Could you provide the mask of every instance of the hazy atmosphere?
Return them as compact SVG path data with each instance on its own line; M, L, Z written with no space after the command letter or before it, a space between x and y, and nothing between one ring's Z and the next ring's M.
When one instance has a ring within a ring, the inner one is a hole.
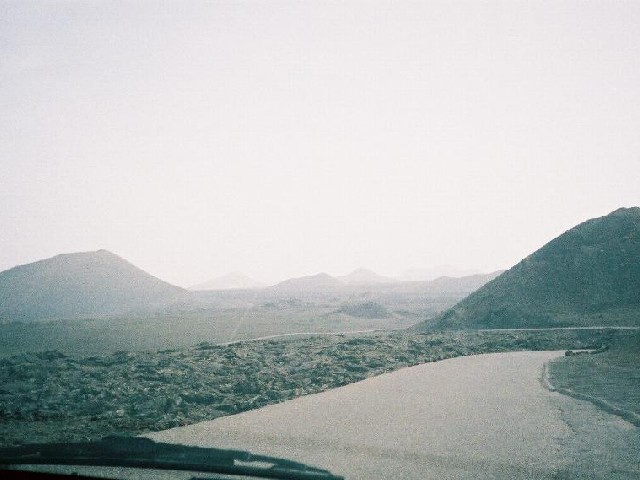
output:
M0 270L66 252L108 249L166 281L185 287L236 270L266 282L325 271L339 276L363 265L387 276L442 264L487 272L510 266L575 224L625 206L640 205L640 2L188 2L0 2Z
M0 0L0 472L20 469L112 478L134 477L193 478L197 476L345 480L456 478L554 479L587 478L640 479L640 1L178 0Z

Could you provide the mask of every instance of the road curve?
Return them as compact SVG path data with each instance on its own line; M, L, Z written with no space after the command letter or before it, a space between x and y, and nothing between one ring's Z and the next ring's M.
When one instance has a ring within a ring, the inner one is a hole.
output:
M637 439L637 428L582 402L545 389L540 381L544 363L564 352L513 352L462 357L411 367L336 389L228 417L147 435L155 440L196 445L250 450L259 453L293 459L326 468L349 479L512 478L570 478L590 471L588 436L595 435L603 458L616 462L607 446L609 437L628 447L628 438L617 438L630 433ZM600 465L604 473L622 472L617 478L633 478L636 448L635 444L620 465Z

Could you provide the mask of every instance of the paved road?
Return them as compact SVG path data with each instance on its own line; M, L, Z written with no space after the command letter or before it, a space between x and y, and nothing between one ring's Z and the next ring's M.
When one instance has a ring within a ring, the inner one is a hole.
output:
M610 478L636 478L640 475L638 429L614 416L602 412L593 406L545 389L540 382L543 364L563 352L514 352L458 358L412 367L333 390L244 413L149 435L156 440L206 446L245 449L265 454L289 458L317 465L352 479L507 478L574 478L582 474L591 479L596 471Z

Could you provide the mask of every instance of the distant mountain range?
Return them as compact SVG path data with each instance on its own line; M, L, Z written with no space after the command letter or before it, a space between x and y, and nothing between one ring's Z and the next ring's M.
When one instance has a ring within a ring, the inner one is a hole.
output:
M189 290L220 290L243 289L253 289L262 288L266 286L265 284L249 277L241 273L233 272L216 278L212 280L189 287Z
M377 292L384 291L391 293L400 293L420 295L466 295L476 290L502 273L502 270L487 274L480 274L457 278L453 277L443 277L430 281L394 281L389 277L384 277L365 269L359 269L344 277L334 277L325 273L289 279L267 289L273 292L288 292L292 293L331 290L355 290L360 291L364 289Z
M429 287L430 290L442 294L448 293L453 294L465 292L470 293L480 288L503 273L505 270L500 270L486 274L477 274L459 277L442 276L430 281L422 282L405 282L408 283L419 283Z
M345 284L336 278L326 273L319 273L319 274L288 279L269 288L273 291L307 291L320 290L330 288L338 288L345 285Z
M429 282L401 282L360 267L346 276L334 277L325 273L290 279L268 288L243 274L234 273L194 286L188 291L165 282L145 272L118 256L105 250L100 251L64 254L0 272L0 323L19 321L26 322L34 321L119 316L127 314L146 315L177 311L193 311L222 302L220 295L211 296L207 291L224 290L258 289L268 297L310 295L325 293L344 295L363 294L362 300L346 307L344 313L362 316L382 316L388 314L367 304L366 295L385 295L420 298L424 296L448 296L460 298L478 288L497 274L493 274L456 278L443 277Z
M396 282L396 280L390 277L385 277L365 268L359 268L347 275L337 277L338 280L348 285L366 285L390 283Z
M288 279L273 286L279 288L307 289L324 288L329 286L352 285L371 285L391 283L399 281L390 277L385 277L365 268L359 268L347 275L334 277L325 273L309 276ZM236 272L225 275L206 282L189 287L190 291L219 290L244 289L256 289L265 288L267 285L249 277L241 273Z
M416 326L418 330L439 328L520 328L566 326L631 325L640 327L640 207L619 209L606 216L589 220L571 229L550 242L451 308L434 321L428 321Z
M556 238L506 272L457 278L441 277L431 281L400 282L363 268L338 278L325 273L290 279L263 290L266 295L292 294L317 291L344 292L357 291L420 296L439 295L461 296L473 292L453 307L436 318L415 326L419 330L442 328L521 328L567 326L629 325L640 326L640 207L619 209L606 216L584 222ZM182 304L188 309L203 301L185 290L154 277L111 252L100 250L93 252L65 254L0 272L0 322L85 318L149 312L173 304ZM259 286L254 280L239 274L232 274L191 288L204 289L255 288ZM366 300L346 305L344 313L365 316L383 316L385 312Z
M64 254L0 272L0 322L79 318L121 314L132 311L145 310L173 301L185 293L184 289L165 282L145 272L118 256L106 250L100 251Z
M406 270L403 274L396 278L399 281L431 281L441 277L451 277L455 278L466 277L482 274L478 270L462 269L446 265L440 265L435 267L427 268Z

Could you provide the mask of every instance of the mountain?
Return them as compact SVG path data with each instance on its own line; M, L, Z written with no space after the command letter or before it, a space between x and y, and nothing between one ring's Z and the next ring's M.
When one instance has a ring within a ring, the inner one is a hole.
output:
M365 268L359 268L347 275L338 277L337 279L348 285L367 285L389 283L395 282L395 280L389 277L385 277Z
M256 289L265 287L266 285L241 273L234 272L216 278L212 280L189 287L189 290L220 290L243 289Z
M398 295L406 297L414 297L415 299L434 298L462 299L478 289L504 272L505 271L501 270L487 274L480 274L463 277L440 277L437 279L429 281L400 281L390 284L384 284L367 286L367 291L384 292L385 295Z
M420 323L416 329L449 328L515 328L571 326L625 325L640 326L640 207L618 209L606 216L589 220L571 229L545 245L512 268L467 297L433 321Z
M0 322L77 318L120 314L152 308L172 301L187 291L167 283L141 270L120 257L106 250L100 251L64 254L0 272Z
M500 270L487 274L477 274L459 277L442 276L430 281L424 283L429 285L430 290L439 294L443 294L470 293L480 288L506 271Z
M320 274L289 279L270 287L272 290L281 291L310 291L328 289L339 287L344 285L340 280L325 273L318 273Z
M481 273L477 271L468 269L461 269L446 265L440 265L435 267L420 269L412 269L406 271L397 279L403 281L431 281L441 277L466 277L479 274Z

